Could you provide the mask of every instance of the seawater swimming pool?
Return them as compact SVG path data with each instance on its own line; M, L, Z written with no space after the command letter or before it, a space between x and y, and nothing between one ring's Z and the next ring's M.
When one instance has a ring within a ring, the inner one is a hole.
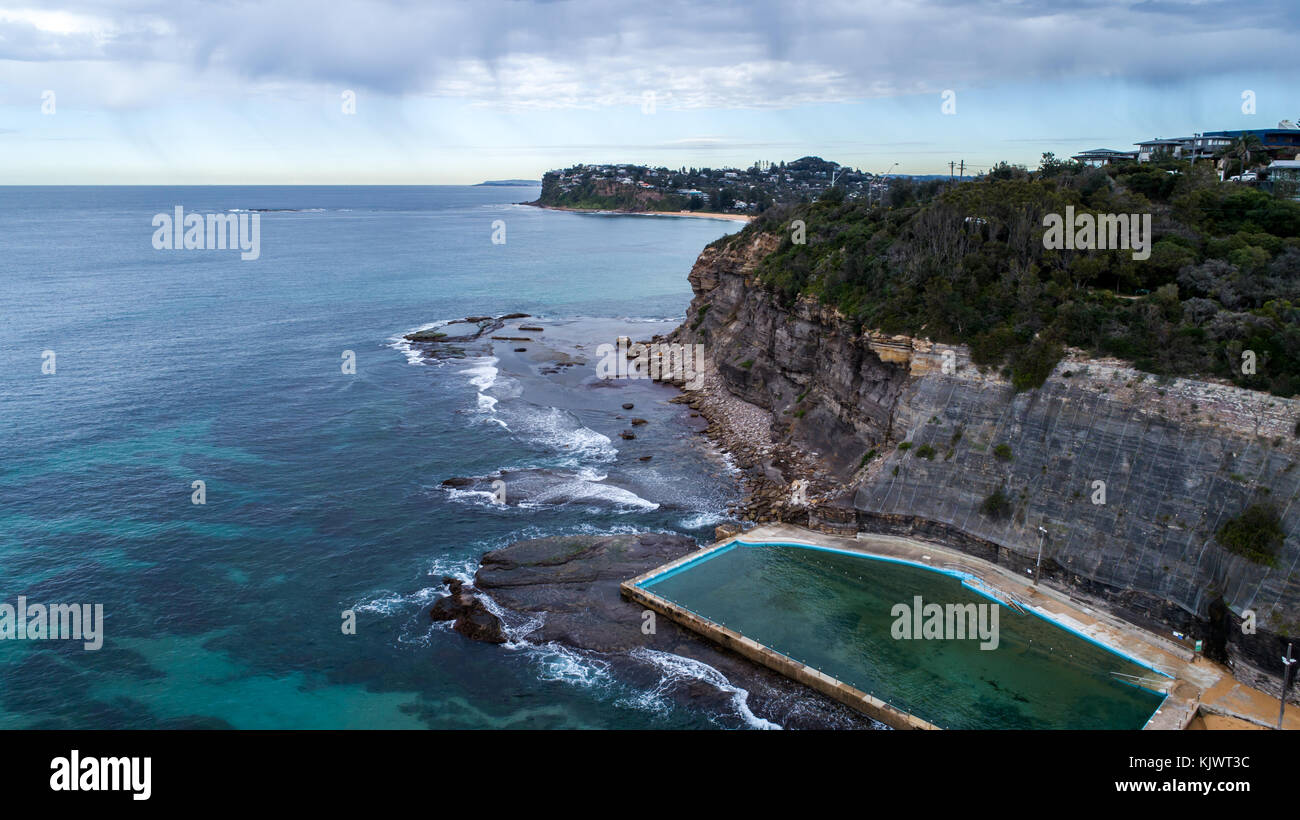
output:
M1036 614L1000 605L997 649L981 650L979 640L899 640L891 635L895 604L910 604L917 598L940 604L988 604L996 601L962 582L976 580L967 574L811 545L734 542L639 581L635 586L713 623L726 627L768 648L939 727L957 729L1019 728L1092 729L1141 729L1165 697L1133 682L1155 676L1152 670Z

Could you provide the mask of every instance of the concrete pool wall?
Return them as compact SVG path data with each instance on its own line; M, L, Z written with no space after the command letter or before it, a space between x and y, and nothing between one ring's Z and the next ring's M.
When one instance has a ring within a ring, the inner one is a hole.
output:
M728 544L686 557L622 583L620 588L624 597L660 614L732 651L805 685L895 729L939 729L926 721L820 671L761 644L729 628L694 613L649 591L639 584L655 578L661 573L676 573L735 546Z
M786 525L772 525L750 531L658 567L620 585L624 597L665 616L727 648L810 687L894 728L939 728L921 718L662 597L652 590L655 583L732 549L768 545L810 549L902 564L957 578L970 591L1039 618L1106 651L1157 674L1131 684L1166 696L1143 729L1182 729L1197 714L1201 693L1220 683L1227 671L1188 652L1160 636L1119 630L1100 613L1071 603L1052 591L1030 586L1024 579L1001 577L1009 574L939 546L905 539L868 539L876 549L868 550L850 538L831 536ZM929 562L931 557L930 552L940 559L959 558L941 567ZM1241 717L1262 724L1263 720L1249 712ZM1238 710L1222 710L1226 715Z

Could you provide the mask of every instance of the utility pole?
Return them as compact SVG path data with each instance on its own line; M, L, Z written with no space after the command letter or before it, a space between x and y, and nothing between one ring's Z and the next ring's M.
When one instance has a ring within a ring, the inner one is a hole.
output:
M1040 539L1037 560L1034 573L1034 580L1033 585L1037 587L1039 580L1039 575L1041 566L1041 562L1043 543L1047 530L1039 524L1038 529L1040 535Z
M959 182L964 176L964 159L960 161Z
M875 179L873 179L873 188L876 181L882 179L886 179L889 172L900 163L894 162L889 168L877 175ZM882 194L882 200L883 198L883 192Z
M953 181L954 168L956 165L956 161L950 161L950 185Z
M1277 727L1280 731L1283 727L1283 720L1286 702L1286 697L1294 665L1300 661L1292 657L1292 648L1293 644L1289 642L1287 648L1287 655L1281 659L1284 665L1282 686L1280 694L1280 701L1279 714Z

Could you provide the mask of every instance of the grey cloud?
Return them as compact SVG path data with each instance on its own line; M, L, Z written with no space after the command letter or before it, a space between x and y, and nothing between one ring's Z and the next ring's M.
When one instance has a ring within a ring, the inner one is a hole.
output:
M1030 0L992 3L926 0L909 5L833 1L795 3L766 0L750 4L672 0L657 2L478 0L474 2L384 2L281 0L230 3L74 0L64 10L107 23L97 32L52 33L21 22L0 23L0 59L31 61L79 60L109 62L120 68L156 62L251 82L325 84L389 94L436 94L522 108L629 104L646 89L659 90L663 107L777 107L1025 81L1097 77L1159 83L1237 71L1291 71L1300 21L1286 2L1263 0L1244 14L1236 0L1129 2Z

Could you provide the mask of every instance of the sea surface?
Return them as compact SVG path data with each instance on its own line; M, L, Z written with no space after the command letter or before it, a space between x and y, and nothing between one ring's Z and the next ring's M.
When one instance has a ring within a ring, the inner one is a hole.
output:
M754 723L743 709L707 711L662 695L672 677L711 675L689 664L664 663L661 680L622 681L601 658L529 643L521 633L506 648L471 642L426 618L445 574L469 578L483 552L523 538L564 533L661 530L708 538L738 493L734 474L697 433L671 388L633 384L637 414L650 420L631 441L609 392L592 387L591 348L622 333L645 339L681 322L690 298L687 272L705 244L741 226L723 221L562 213L514 204L536 198L536 187L230 187L8 188L0 190L0 602L91 603L105 607L104 648L88 652L76 641L0 641L0 728L413 728L741 727ZM526 312L545 328L551 349L430 361L400 337L463 316ZM261 257L247 262L231 250L155 250L153 218L181 206L188 213L258 213ZM504 469L528 476L526 503L495 505L485 494L442 486L447 478L493 476ZM548 375L557 349L581 363ZM345 610L356 613L356 635L342 634ZM194 504L195 481L203 481L204 504ZM343 372L350 350L356 373Z

